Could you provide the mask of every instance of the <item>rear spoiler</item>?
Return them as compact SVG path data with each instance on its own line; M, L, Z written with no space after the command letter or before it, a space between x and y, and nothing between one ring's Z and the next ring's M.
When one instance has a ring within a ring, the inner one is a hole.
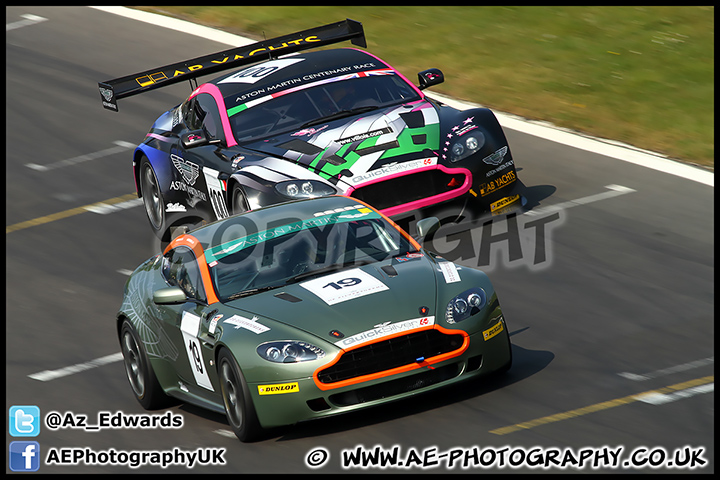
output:
M185 61L98 83L103 107L118 112L117 100L202 76L254 63L281 55L349 40L355 45L365 48L367 47L362 23L348 19L340 22L329 24L235 48Z

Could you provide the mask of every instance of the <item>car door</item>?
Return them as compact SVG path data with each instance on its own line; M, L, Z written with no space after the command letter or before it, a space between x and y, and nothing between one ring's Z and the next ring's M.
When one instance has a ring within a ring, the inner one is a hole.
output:
M196 258L192 250L188 246L178 245L164 256L162 273L169 285L181 288L185 294L187 301L181 304L160 306L164 311L161 316L173 343L178 346L179 354L172 362L179 381L181 390L207 398L216 393L213 384L215 373L207 368L212 356L212 349L208 342L207 329L210 317L216 312L216 308L208 306L206 296Z

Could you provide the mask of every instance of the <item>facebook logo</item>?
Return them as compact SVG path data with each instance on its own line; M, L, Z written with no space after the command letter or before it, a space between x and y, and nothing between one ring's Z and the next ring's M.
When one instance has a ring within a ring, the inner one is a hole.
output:
M9 450L9 466L11 471L23 472L38 471L40 464L40 448L39 443L32 441L15 441L10 443Z
M40 411L38 406L11 406L9 413L9 432L12 437L34 437L38 435L40 430Z

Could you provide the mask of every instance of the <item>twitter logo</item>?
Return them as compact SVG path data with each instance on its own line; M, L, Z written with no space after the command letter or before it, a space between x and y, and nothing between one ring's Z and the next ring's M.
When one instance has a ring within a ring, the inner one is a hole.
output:
M38 435L40 431L40 409L36 406L12 406L9 411L9 432L12 437L34 437Z

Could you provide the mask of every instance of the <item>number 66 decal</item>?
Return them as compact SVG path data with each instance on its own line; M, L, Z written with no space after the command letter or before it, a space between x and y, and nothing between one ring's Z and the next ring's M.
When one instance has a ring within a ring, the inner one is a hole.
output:
M387 286L375 277L358 268L350 270L328 275L299 284L304 288L315 294L329 305L332 305L389 289Z

